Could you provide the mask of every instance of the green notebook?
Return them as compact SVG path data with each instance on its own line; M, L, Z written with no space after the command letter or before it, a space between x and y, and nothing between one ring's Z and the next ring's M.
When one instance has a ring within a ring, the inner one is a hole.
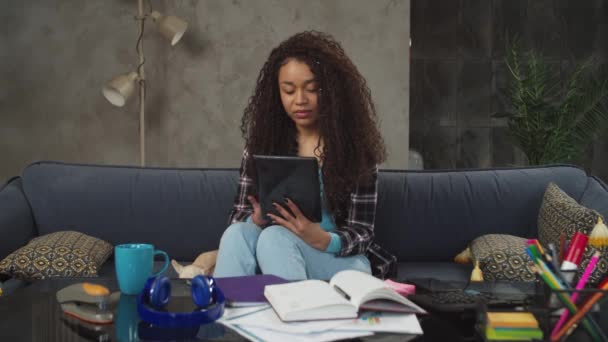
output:
M519 340L523 341L535 339L543 339L543 332L538 328L493 328L487 325L486 330L486 338L489 340Z

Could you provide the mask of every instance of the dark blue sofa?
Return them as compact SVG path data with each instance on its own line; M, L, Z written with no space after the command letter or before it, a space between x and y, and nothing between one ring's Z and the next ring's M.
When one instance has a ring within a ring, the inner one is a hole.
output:
M130 242L148 242L166 251L172 258L182 261L192 261L200 252L217 249L234 197L238 173L236 169L181 169L83 165L39 161L27 167L21 176L12 179L0 189L0 259L27 243L32 237L60 230L77 230L115 244ZM535 167L473 170L381 171L379 178L379 198L376 221L376 241L397 256L399 261L399 277L433 277L447 279L467 279L470 274L470 267L454 264L452 258L478 236L490 233L503 233L526 237L537 237L537 214L548 182L554 182L576 200L608 217L608 187L597 178L589 177L579 168L566 165ZM111 258L101 270L101 275L113 275L113 262Z

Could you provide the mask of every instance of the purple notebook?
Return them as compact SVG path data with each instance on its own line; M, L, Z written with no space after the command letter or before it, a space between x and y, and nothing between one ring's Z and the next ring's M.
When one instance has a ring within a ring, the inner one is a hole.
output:
M226 305L234 307L251 306L267 304L268 302L264 295L264 288L266 285L281 284L289 282L289 281L274 275L254 275L251 276L215 278L217 284L223 292L226 298Z

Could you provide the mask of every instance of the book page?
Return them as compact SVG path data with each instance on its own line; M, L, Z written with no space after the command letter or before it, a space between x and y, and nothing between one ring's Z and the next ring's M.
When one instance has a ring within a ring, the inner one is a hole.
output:
M222 322L226 326L232 329L242 336L253 341L279 341L302 342L319 342L343 340L373 335L375 333L368 331L339 331L329 330L321 332L306 334L299 334L280 332L257 327L248 326L244 326Z
M242 316L227 320L229 324L234 324L242 326L248 326L261 328L288 333L301 334L306 334L326 331L338 327L342 325L351 323L354 319L334 320L317 320L302 322L283 322L280 319L272 308L269 307L266 309L254 312L248 315L242 315Z
M338 292L342 292L352 304L359 308L365 303L375 299L389 300L395 303L399 303L410 309L409 312L422 313L426 313L426 311L408 299L397 293L381 280L363 272L351 270L345 270L337 273L330 281L330 285L335 288ZM382 309L382 304L379 300L373 308L376 310ZM395 311L393 308L387 311Z
M313 311L318 312L319 317L324 316L324 308L340 306L353 308L353 305L329 286L326 282L318 280L307 280L292 283L266 286L264 293L273 307L277 312L281 318L285 320L288 315L300 312Z
M363 313L356 319L352 320L347 324L336 327L334 330L357 331L370 331L422 335L423 331L419 322L415 314L390 313L369 311Z
M350 297L350 302L359 307L367 295L386 288L386 287L383 281L368 274L359 271L348 270L339 272L330 280L330 284L332 287L336 287Z

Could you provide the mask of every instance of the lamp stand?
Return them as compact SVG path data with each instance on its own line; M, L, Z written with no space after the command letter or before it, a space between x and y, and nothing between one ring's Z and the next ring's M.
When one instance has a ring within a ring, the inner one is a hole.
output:
M146 167L145 110L146 84L144 69L145 59L143 49L143 44L145 21L149 16L155 22L160 33L174 45L179 41L187 29L188 23L181 19L172 15L162 15L159 11L154 11L150 7L150 13L146 14L144 12L143 0L138 0L138 12L134 19L139 22L139 34L136 45L136 50L138 55L139 61L136 72L132 71L115 77L102 87L102 93L110 103L118 107L122 107L135 90L135 81L137 80L139 84L139 125L140 147L140 166Z
M140 165L145 167L145 85L144 62L145 60L143 50L143 38L145 17L143 7L143 0L138 0L138 19L140 22L140 33L141 37L138 41L137 51L139 58L139 64L137 74L138 72L140 93L139 100L139 121L140 151Z

